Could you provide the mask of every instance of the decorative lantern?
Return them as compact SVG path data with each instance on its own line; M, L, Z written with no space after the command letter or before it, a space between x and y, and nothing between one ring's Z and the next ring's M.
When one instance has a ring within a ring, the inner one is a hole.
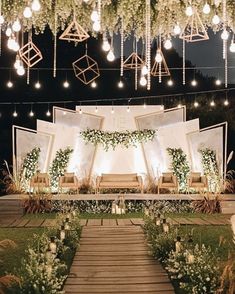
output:
M143 67L144 63L144 61L139 57L137 53L133 52L123 63L123 68L130 69L141 69Z
M19 55L21 59L28 67L32 67L39 62L43 58L41 52L37 47L32 41L27 42L24 46L19 49Z
M151 75L157 77L157 75L160 79L163 76L170 76L170 72L164 56L160 47L159 49L158 47L155 59L155 61L151 70Z
M82 28L74 18L72 22L65 30L61 35L59 38L59 39L64 40L78 42L82 42L89 38L90 37L88 33Z
M55 241L55 237L51 237L51 239L49 245L49 250L50 250L52 254L56 254L57 248L56 242Z

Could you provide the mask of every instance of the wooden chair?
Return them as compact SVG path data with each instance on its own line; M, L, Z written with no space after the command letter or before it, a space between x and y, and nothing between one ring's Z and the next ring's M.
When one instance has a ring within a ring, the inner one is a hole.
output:
M48 174L46 173L38 173L32 177L30 181L30 192L32 189L32 192L38 191L39 192L40 190L47 189L47 188L50 189L50 179Z
M75 175L75 173L65 173L63 177L62 175L59 179L59 191L62 192L63 188L71 190L75 190L77 194L78 192L79 194L79 189L80 187L78 179Z
M159 178L158 183L158 194L160 193L160 189L165 189L178 191L178 184L177 177L170 172L166 172L168 173L162 173L162 176Z
M202 176L200 172L191 172L188 178L188 189L192 188L199 191L199 192L203 192L204 189L208 189L208 183L207 178L206 176Z

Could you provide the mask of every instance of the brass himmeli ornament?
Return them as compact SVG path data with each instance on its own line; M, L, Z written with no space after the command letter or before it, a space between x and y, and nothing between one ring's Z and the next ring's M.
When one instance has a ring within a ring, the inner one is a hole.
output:
M123 63L123 68L132 69L136 69L136 68L140 69L144 64L144 61L139 57L137 53L133 52Z
M19 55L22 60L28 67L32 67L39 62L43 58L41 52L37 47L32 41L27 42L24 46L19 49Z
M86 53L85 55L78 59L72 64L74 71L76 77L86 85L90 83L100 76L99 68L97 62L89 56Z
M151 70L151 75L156 77L157 76L170 76L170 72L165 59L163 54L160 48L158 49L157 50L157 54L158 52L161 56L161 62L159 62L155 60L154 64Z
M82 42L89 38L90 37L88 33L83 29L81 25L79 25L77 21L74 19L61 35L59 38L59 39L64 40L76 42Z

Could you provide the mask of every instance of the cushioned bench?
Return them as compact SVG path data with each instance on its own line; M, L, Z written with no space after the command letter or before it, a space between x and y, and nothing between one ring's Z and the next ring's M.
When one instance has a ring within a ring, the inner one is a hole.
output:
M127 188L131 189L132 188L139 189L143 194L143 184L142 177L137 175L138 174L135 173L131 174L102 174L96 178L96 192L99 193L100 189L104 189L108 188L110 189Z

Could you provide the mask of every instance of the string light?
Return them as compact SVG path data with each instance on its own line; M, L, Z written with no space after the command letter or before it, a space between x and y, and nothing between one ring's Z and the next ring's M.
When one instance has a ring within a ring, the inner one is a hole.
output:
M98 107L96 105L95 109L95 113L99 112L98 111Z
M180 102L177 106L177 108L180 108L178 109L182 108L182 104Z
M160 110L164 110L164 105L162 103L160 106Z
M188 6L185 11L186 15L190 17L191 16L193 15L193 10L192 6Z
M229 32L225 29L224 29L221 35L221 39L224 40L228 40L229 36Z
M120 80L118 83L118 87L121 88L125 87L124 86L124 83Z
M110 44L105 35L104 33L103 38L103 42L102 47L103 51L108 52L111 48Z
M97 84L94 80L91 84L92 89L93 88L96 88L97 86Z
M36 12L40 11L41 7L41 5L39 1L40 0L33 0L32 4L31 5L32 10Z
M140 85L142 86L146 86L147 84L147 80L145 76L141 76L140 81Z
M34 113L32 109L31 110L29 113L29 115L30 117L34 117Z
M1 26L4 22L4 18L3 15L0 15L0 24Z
M197 86L197 82L194 78L191 82L191 84L193 87Z
M172 43L170 39L167 39L164 43L164 47L167 51L168 50L172 48Z
M97 10L93 10L91 14L91 19L94 23L95 22L99 21L99 17L98 12Z
M213 99L210 103L211 108L212 107L215 107L215 101Z
M63 87L66 88L68 88L70 85L68 81L66 79L63 83Z
M107 55L107 59L109 62L113 62L115 60L115 56L112 47L109 51L109 53Z
M7 83L7 87L10 88L14 87L13 86L13 84L11 80L10 79Z
M211 9L210 10L210 5L206 2L204 6L203 7L203 13L205 14L209 14Z
M173 29L173 31L175 35L179 35L181 33L181 29L179 25L180 24L176 24Z
M215 14L212 19L212 23L215 25L218 25L220 23L220 19L218 15L216 14Z
M12 29L8 26L5 33L7 37L10 37L12 33Z
M200 105L199 104L196 100L194 103L194 107L196 108Z
M235 49L234 36L232 40L229 48L230 52L235 53Z
M12 27L13 31L18 32L21 30L21 25L19 20L18 18L15 22L14 20Z
M19 76L23 76L25 73L25 71L22 61L20 61L20 66L18 67L16 71Z
M172 85L173 87L174 83L172 79L170 79L167 81L167 85L171 87Z
M229 105L229 102L227 98L225 101L224 99L224 105L227 106Z
M38 89L42 88L41 87L41 84L38 80L35 84L35 88Z
M15 109L12 115L13 117L17 117L18 115L17 111L15 110L17 109Z
M32 11L30 7L28 6L26 7L25 8L23 12L23 16L26 18L31 18L32 16Z
M148 73L148 69L146 65L144 64L141 69L141 74L143 75L147 75Z
M219 86L223 83L222 82L218 77L215 82L216 86Z
M163 62L162 61L162 57L159 49L158 49L155 57L155 61L159 63Z
M51 115L51 113L49 109L48 109L46 113L46 116L50 117Z
M101 28L100 21L96 21L94 22L92 27L95 32L99 32Z

